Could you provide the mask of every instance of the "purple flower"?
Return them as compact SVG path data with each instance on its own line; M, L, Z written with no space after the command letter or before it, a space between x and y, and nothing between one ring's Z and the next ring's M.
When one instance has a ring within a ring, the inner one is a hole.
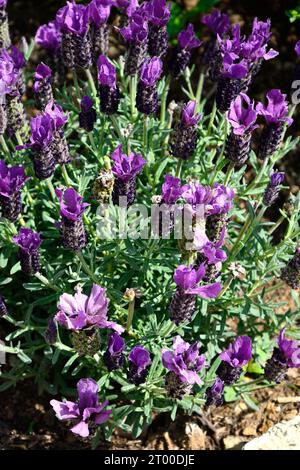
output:
M119 145L111 155L111 157L114 162L112 169L113 174L118 178L125 182L127 182L137 176L137 174L141 172L146 163L146 161L141 154L136 154L132 152L128 156L122 152L122 145Z
M240 60L240 62L235 62L233 58L228 54L223 57L223 65L222 76L226 78L240 80L246 77L247 74L249 70L249 66L246 60L244 59Z
M233 201L235 197L235 193L234 190L227 186L218 183L214 183L212 190L212 198L210 202L211 209L210 207L207 212L209 215L216 214L221 214L228 213L232 209L233 205Z
M300 346L298 342L296 341L285 338L285 328L284 328L280 331L278 339L278 346L281 352L287 366L292 368L295 367L300 367Z
M147 3L146 8L147 17L150 23L157 26L162 27L166 26L170 18L171 13L170 12L170 6L171 4L166 5L166 0L151 0L151 1Z
M40 234L28 228L22 227L19 231L18 235L13 236L13 240L15 244L19 246L21 249L27 253L31 254L38 250L42 242L40 235Z
M164 182L162 186L162 190L161 194L162 202L166 204L175 204L177 201L182 195L184 187L182 185L181 187L181 182L180 178L176 178L171 175L167 174L165 178Z
M84 96L81 101L80 106L81 106L81 110L85 113L89 113L93 107L94 103L92 98L89 96Z
M17 48L19 47L13 46L10 49L9 54L12 61L15 67L18 71L24 68L25 68L26 64L24 53Z
M144 61L142 66L140 75L140 79L144 86L149 87L153 86L159 79L162 73L163 65L161 59L158 57L153 57L152 59L148 58Z
M27 145L30 147L37 150L42 149L48 147L52 143L53 133L53 129L52 120L48 113L42 113L31 119L30 123L31 131L31 136L30 143Z
M110 15L111 8L112 2L104 2L101 0L92 0L87 7L87 13L89 21L99 28L102 24L106 23Z
M181 115L181 122L185 127L193 126L197 125L200 120L202 117L200 113L195 113L195 112L197 105L196 99L192 101L190 101L183 107Z
M52 75L52 71L50 67L43 63L42 63L37 66L34 77L35 81L33 86L33 90L35 94L36 93L40 90L41 86L41 83L43 83L46 81L50 81Z
M215 35L216 36L220 36L220 37L224 36L227 31L229 30L230 26L229 18L227 14L223 13L221 13L218 9L214 9L212 13L207 15L203 16L202 21L202 23L207 25Z
M82 99L80 104L81 108L81 112L79 113L79 117L80 127L84 129L88 132L92 132L94 127L94 125L97 119L97 115L95 110L93 106L94 106L94 104L93 99L89 96L84 96Z
M80 218L85 210L89 205L88 203L82 203L83 197L78 194L73 188L68 188L64 190L60 189L56 189L56 195L58 196L60 203L60 212L61 216L66 218L72 221L75 221Z
M136 385L139 385L145 382L148 372L148 367L151 363L151 359L149 351L141 345L136 345L131 351L128 358L129 362L128 380Z
M121 9L126 11L126 15L130 18L136 10L138 7L138 0L116 0L115 2L117 7Z
M215 283L202 286L198 286L199 282L204 278L205 274L205 268L203 264L197 269L194 269L192 265L188 266L183 265L179 265L175 271L174 276L174 281L178 287L182 289L185 294L198 295L203 298L216 298L219 294L221 290L221 283Z
M77 36L84 37L88 29L88 11L87 7L81 4L77 4L74 2L70 2L68 1L66 6L59 10L56 16L56 21L59 27L63 33L71 33Z
M234 343L229 345L229 348L220 354L220 358L225 362L229 364L232 368L242 367L248 363L251 359L252 355L252 344L251 339L247 336L240 336L235 339Z
M299 59L300 59L300 40L298 41L297 42L295 46L295 51Z
M0 7L4 9L5 9L7 5L7 1L9 0L0 0Z
M143 43L147 39L148 35L148 23L146 17L141 15L139 11L136 11L130 19L129 25L120 29L120 33L127 42L132 43Z
M191 345L185 341L178 335L173 340L173 351L165 349L162 350L162 362L165 368L174 373L178 377L181 382L192 385L197 384L201 386L202 382L198 374L205 366L206 362L204 355L200 355L200 343L196 342Z
M0 195L9 198L14 194L19 191L28 179L25 174L24 166L18 166L8 167L4 161L0 159Z
M185 49L190 50L198 47L203 43L195 36L193 24L189 23L186 29L182 31L178 34L178 42L181 48L181 49Z
M282 94L279 89L271 89L267 94L268 105L264 106L262 103L258 103L256 107L257 113L263 116L268 123L277 124L281 122L285 122L290 126L294 120L288 116L288 103L286 100L286 94Z
M240 47L239 56L244 58L251 62L256 62L260 60L260 59L269 60L277 56L279 53L271 48L267 53L267 44L272 34L270 30L271 22L268 18L267 22L259 21L256 17L253 22L252 31L250 35L246 40L242 41Z
M55 52L60 48L61 44L61 34L60 30L56 21L52 21L47 24L43 25L39 27L35 36L35 42L42 47L51 51Z
M191 182L183 186L183 192L182 196L188 204L193 206L200 205L204 205L208 206L212 198L212 192L210 187L204 186L197 182L191 181Z
M85 328L91 328L95 327L104 328L111 328L121 334L125 329L116 323L108 321L107 316L109 300L106 295L106 289L98 285L94 284L89 296L82 293L80 288L78 287L74 296L70 294L64 293L60 298L58 304L59 311L54 318L60 325L70 330L81 330Z
M124 339L116 332L110 333L107 350L104 355L104 360L107 367L109 371L116 370L122 367L125 361L124 357L123 352L126 346Z
M104 410L108 404L108 401L105 401L101 404L99 404L99 399L98 395L99 389L97 382L90 378L86 378L80 380L77 384L78 400L77 402L65 401L61 402L57 400L51 400L50 403L54 410L58 419L61 420L74 421L75 425L71 428L71 432L82 437L89 437L89 423L100 425L107 421L113 410Z
M213 405L217 406L221 406L223 404L224 400L224 382L218 377L217 377L213 385L206 390L206 405L209 406Z
M116 88L116 70L115 68L107 58L106 56L102 55L100 55L97 62L98 70L98 79L100 84L104 86L107 86L112 88Z
M54 130L58 130L62 128L68 121L68 115L66 114L61 106L57 104L53 101L52 101L47 104L47 105L45 109L45 112L51 119Z
M241 136L246 133L250 133L259 126L255 124L257 117L257 112L255 111L253 101L252 103L250 99L245 93L241 93L232 103L229 110L228 115L228 119L233 129L233 134Z
M12 58L7 51L3 49L0 56L0 82L3 82L2 87L4 87L5 93L11 94L16 92L16 86L20 78L20 70L16 68L16 67Z
M55 344L57 340L57 327L55 321L51 318L48 323L47 330L46 328L45 335L45 339L48 344L51 345Z

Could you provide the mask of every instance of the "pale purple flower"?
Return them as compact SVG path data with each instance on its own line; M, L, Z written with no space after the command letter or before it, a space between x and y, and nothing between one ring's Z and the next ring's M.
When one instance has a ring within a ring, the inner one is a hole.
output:
M193 206L202 205L208 206L212 198L212 191L210 187L201 185L201 184L195 181L191 181L191 182L185 185L184 184L182 197L184 198L187 203Z
M183 107L181 115L181 122L185 127L193 126L197 125L200 120L203 116L199 113L195 113L197 105L197 104L196 100L191 100L193 101L190 101Z
M51 80L52 72L51 68L46 65L47 64L42 63L37 66L34 77L35 81L34 82L33 89L34 93L36 93L40 90L41 86L41 83L43 83L48 80L50 81Z
M52 120L49 114L44 113L38 115L31 119L30 123L31 131L31 136L30 143L27 145L35 150L39 150L47 147L51 144L53 137L53 127Z
M21 227L18 234L14 236L13 237L13 242L23 251L29 254L32 254L36 252L39 248L42 242L41 238L39 233L35 232L29 228L23 227Z
M113 88L117 87L116 86L116 70L112 63L109 61L105 55L100 55L97 62L98 70L98 79L100 84L106 86Z
M81 330L85 328L91 328L95 327L104 328L110 328L119 333L123 332L125 329L116 323L108 321L107 316L109 300L106 295L106 289L94 283L91 292L89 296L82 293L81 288L77 287L77 292L73 295L65 293L61 295L57 306L59 310L54 319L62 326L70 330Z
M109 371L116 370L120 368L124 365L125 360L123 352L126 347L125 340L116 332L114 332L109 335L108 345L107 349L104 354L104 360L107 367Z
M216 36L220 36L220 37L224 36L229 29L230 27L229 16L225 13L221 13L218 9L214 9L212 13L207 15L203 16L202 20L202 23L207 25L215 35Z
M64 190L60 189L56 189L56 195L58 196L60 203L60 212L61 216L66 218L72 221L75 221L80 218L85 210L90 204L82 202L84 198L79 194L72 188L68 188Z
M120 29L120 33L127 42L132 43L143 43L148 36L148 22L144 15L143 17L137 10L130 19L129 25Z
M212 190L212 197L210 203L211 208L208 208L207 212L209 215L216 214L221 214L228 213L232 209L233 205L233 201L235 197L235 193L233 189L227 186L218 183L214 183Z
M206 365L206 360L204 355L200 355L200 343L196 342L192 345L186 342L178 335L173 340L173 351L165 349L162 350L162 362L165 368L176 374L180 381L192 385L196 384L201 385L202 381L198 374Z
M162 60L158 57L154 57L152 58L147 58L143 63L140 74L140 79L144 86L149 87L153 86L159 79L162 73L163 67Z
M280 89L272 89L266 94L268 102L267 106L265 106L261 103L257 103L256 109L257 113L263 116L268 123L276 123L285 122L290 126L294 120L288 116L289 109L288 108L288 103L286 99L286 94L281 93Z
M122 152L122 145L119 145L114 151L111 155L111 157L114 162L112 169L113 174L118 178L125 182L130 180L134 178L137 174L141 172L146 163L146 161L141 154L136 154L132 152L128 156Z
M15 67L18 71L24 68L25 68L26 64L24 53L17 48L19 47L13 46L12 46L8 52L11 59Z
M110 15L111 8L112 2L104 2L101 0L92 0L87 7L87 15L90 22L91 23L95 24L95 26L99 28L102 24L106 23Z
M5 7L6 9L7 3L8 0L0 0L0 7L4 9Z
M295 46L295 51L299 59L300 59L300 40L298 41L297 42Z
M22 165L18 166L8 167L4 161L0 159L0 195L9 198L14 194L20 190L28 179L28 177L26 177L24 168Z
M181 181L180 178L176 178L171 175L167 174L165 177L164 184L163 182L161 194L162 202L166 204L175 204L177 201L182 195L184 187L181 185Z
M107 421L113 410L104 410L108 404L107 400L100 404L98 395L99 389L97 382L90 378L80 379L77 384L78 400L77 402L65 401L61 402L57 400L51 400L50 403L54 410L58 419L64 421L74 421L75 425L71 428L71 432L82 437L89 437L89 424L93 424L100 425Z
M205 268L203 264L197 269L193 269L193 265L187 266L183 265L179 265L175 271L174 276L174 281L178 287L182 289L185 294L198 295L203 298L216 298L219 294L222 288L220 283L216 283L199 286L198 285L205 276Z
M229 345L229 348L220 354L220 358L225 362L229 364L232 368L242 367L248 363L251 359L252 355L252 342L250 337L246 336L240 336L235 339L234 343Z
M53 126L55 130L61 129L68 121L68 114L66 114L61 106L57 104L53 101L52 101L47 104L47 105L45 109L45 113L49 116L50 116Z
M300 344L296 341L285 338L285 328L284 328L280 331L278 339L278 346L281 353L285 360L287 366L292 368L295 367L300 367Z
M61 44L61 38L62 40L61 32L58 25L56 21L52 21L47 24L40 26L37 31L35 37L35 42L42 47L51 51L55 52L60 48Z
M230 54L228 54L223 56L223 69L221 73L223 77L231 79L240 80L246 77L246 76L249 71L249 66L248 62L244 59L240 60L238 63L234 60Z
M183 49L190 50L198 47L203 43L195 36L193 24L189 23L186 29L181 31L178 35L178 42L182 50Z
M161 27L162 27L166 26L171 16L170 9L171 4L167 4L165 0L151 0L148 2L146 2L146 10L147 18L151 24Z
M257 117L257 112L255 111L254 104L250 99L245 93L241 93L232 103L227 117L233 129L232 128L233 134L242 136L246 133L250 133L259 126L255 124Z
M151 359L149 351L141 345L136 345L131 351L128 358L129 362L128 379L132 384L139 385L144 383L148 374L149 365L151 364Z
M20 78L20 70L15 65L14 61L10 55L7 50L3 49L0 56L0 80L5 86L5 93L15 93L16 87Z
M71 33L77 36L84 37L88 29L88 11L87 7L81 4L77 4L74 2L70 2L68 1L66 6L59 10L56 16L56 21L58 25L62 32L67 33Z
M139 5L138 4L138 0L116 0L115 2L117 7L126 12L126 15L130 18L134 13L137 9Z

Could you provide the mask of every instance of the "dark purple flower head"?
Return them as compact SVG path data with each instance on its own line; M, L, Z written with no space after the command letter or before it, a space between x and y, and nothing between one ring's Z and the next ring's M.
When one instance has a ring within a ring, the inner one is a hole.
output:
M202 21L202 23L207 25L215 35L216 36L220 36L220 37L224 36L229 29L230 27L229 17L226 13L221 13L218 9L214 9L212 13L207 15L203 16Z
M107 317L109 300L106 295L106 289L98 285L94 284L89 296L83 294L79 286L74 296L66 293L60 296L58 304L58 313L56 314L54 319L62 326L70 330L80 330L84 328L98 327L101 328L110 328L120 333L124 332L124 328L114 322L108 321Z
M161 191L162 202L166 204L175 204L177 201L182 195L184 187L182 185L181 187L181 182L180 178L176 178L171 175L167 174L165 178L164 182L162 186L162 193Z
M267 94L268 105L264 106L262 103L258 103L256 107L257 113L263 116L268 123L273 123L277 124L281 122L285 122L289 125L292 124L293 120L292 118L288 117L288 103L286 100L286 94L282 94L279 89L271 89Z
M136 368L138 373L142 372L144 370L150 365L151 361L150 353L147 349L140 345L136 345L131 351L128 358L131 363L133 363Z
M35 94L39 91L41 84L42 81L43 83L46 79L50 80L52 75L52 71L50 67L43 63L42 63L37 66L34 77L35 81L33 86L33 90Z
M72 421L76 424L71 428L71 432L84 438L89 436L89 424L93 424L100 425L107 421L113 410L104 410L108 404L108 401L105 401L101 404L99 404L99 399L98 395L99 389L97 382L90 378L86 378L79 381L77 385L78 398L78 402L65 401L61 402L57 400L51 400L50 403L55 412L58 419L63 420Z
M200 253L204 255L207 263L209 265L214 265L219 272L220 268L221 270L222 264L227 259L227 255L225 251L220 248L221 245L222 247L224 236L221 236L221 240L215 243L211 242L206 243L200 251Z
M0 195L9 198L14 194L19 191L28 179L25 174L24 166L18 166L8 167L4 161L0 160Z
M81 4L77 4L74 2L67 2L67 5L59 10L56 16L56 21L62 32L67 33L71 33L75 35L83 37L86 33L88 29L88 12L87 7Z
M211 388L211 393L215 395L218 395L223 393L224 389L224 382L218 377L217 377L212 387Z
M297 42L295 46L295 51L299 59L300 59L300 40L298 41Z
M255 124L257 117L257 113L254 108L254 103L250 99L245 93L241 93L232 103L230 109L228 113L228 119L233 129L233 134L242 136L243 134L251 132L259 126Z
M148 36L148 22L146 17L140 14L141 13L137 10L130 19L128 26L124 27L119 30L121 34L126 41L130 43L141 43L145 41Z
M198 285L205 275L205 268L203 263L198 269L194 269L192 265L191 266L179 265L176 270L174 274L174 281L178 287L182 289L184 293L194 295L198 295L203 298L216 298L221 290L221 284L219 283L210 284L198 287Z
M60 48L61 42L61 32L58 25L56 21L52 21L47 24L43 25L39 27L35 36L35 42L42 47L48 50L55 52Z
M197 182L192 181L183 187L183 192L182 196L188 204L194 206L204 204L202 205L208 206L210 203L212 197L211 188L207 186L202 185Z
M181 122L185 127L193 126L197 125L200 120L203 116L199 113L195 113L197 105L196 99L192 101L190 101L183 107L181 115Z
M87 113L92 109L94 104L93 99L89 96L84 96L81 101L80 105L83 112Z
M40 149L48 147L51 143L53 138L53 126L51 117L46 113L42 113L31 119L30 123L31 131L31 138L29 146L35 149Z
M75 221L80 218L85 210L89 205L88 203L82 203L83 197L78 194L73 188L68 188L64 190L60 189L56 189L56 195L58 196L60 203L60 215L70 220Z
M14 243L19 246L22 250L29 254L31 254L37 251L40 246L42 242L40 235L40 234L28 228L23 227L21 227L17 236L16 234L13 238Z
M249 66L248 62L244 59L243 59L238 62L235 61L230 54L225 54L223 57L223 65L222 76L226 78L234 79L239 80L245 78L249 70Z
M178 42L182 50L183 49L190 50L198 47L203 43L195 36L193 24L189 23L186 29L182 31L178 34Z
M274 172L270 177L270 184L273 186L278 186L283 183L285 177L285 173L281 172Z
M68 116L64 111L61 106L57 104L53 101L52 101L47 104L47 105L45 109L45 112L51 119L53 127L56 130L61 129L66 124L68 120Z
M118 178L125 182L130 180L134 178L137 174L141 172L146 163L146 161L141 154L136 154L132 152L128 156L122 152L122 145L119 145L111 155L114 162L112 169L113 174Z
M146 11L149 22L157 26L161 27L166 26L170 18L170 4L166 4L166 0L150 0L147 4Z
M95 25L98 29L102 24L106 23L110 15L112 1L111 3L107 2L107 4L106 4L100 0L92 0L88 6L87 7L87 13L89 21Z
M253 63L260 59L269 60L277 56L278 52L272 49L267 52L267 44L271 36L271 30L270 32L271 23L269 19L265 22L259 21L255 17L253 24L252 31L250 35L247 39L242 41L240 45L239 56L240 58L244 58Z
M232 368L242 367L248 363L251 359L252 355L252 342L250 337L246 336L240 336L235 339L234 343L229 345L229 348L220 354L221 361L227 362Z
M98 78L100 85L107 86L111 88L116 88L116 81L117 83L116 74L116 70L112 63L109 61L105 55L100 55L97 62L98 70Z
M19 47L13 46L10 49L9 54L14 65L17 70L21 70L21 69L25 68L26 64L24 53L17 48Z
M162 73L163 65L161 59L157 57L150 58L148 57L143 63L141 70L140 77L141 82L147 87L153 86L159 79Z
M192 385L196 383L201 386L202 382L198 374L206 365L205 355L200 355L200 349L201 345L197 342L191 345L185 341L178 335L173 340L173 351L165 349L162 350L162 362L165 368L172 372L174 372L182 382Z
M116 0L115 2L117 7L126 12L126 15L130 18L138 8L138 0Z
M285 360L288 367L300 367L300 345L297 341L291 340L285 338L285 328L284 328L280 331L278 339L278 346Z

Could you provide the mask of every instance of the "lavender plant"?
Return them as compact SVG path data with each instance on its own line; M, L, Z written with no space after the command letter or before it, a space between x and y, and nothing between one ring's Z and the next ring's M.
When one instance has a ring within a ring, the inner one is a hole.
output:
M268 48L271 22L254 20L250 36L242 35L238 25L231 26L227 14L215 11L202 19L214 34L199 50L200 42L190 24L179 34L176 48L169 47L166 27L171 14L165 0L152 0L142 3L117 1L122 21L117 30L121 44L119 58L111 58L107 40L112 2L94 0L86 6L69 1L50 24L39 27L35 42L46 51L47 65L41 63L36 66L34 89L38 109L33 118L29 102L21 100L22 56L1 36L0 79L0 140L1 144L0 185L1 228L0 315L6 334L0 346L7 353L8 363L2 367L0 391L32 378L40 390L57 397L50 402L59 420L70 422L72 432L82 438L92 437L95 447L103 434L108 440L117 427L138 437L156 413L170 413L174 421L179 408L190 414L240 398L253 408L252 391L284 381L289 367L300 367L297 322L300 304L296 291L300 286L299 223L299 196L293 196L289 205L278 206L284 178L280 162L299 141L285 135L296 106L279 90L266 90L268 105L254 102L250 88L264 62L278 54ZM169 98L170 77L175 77L185 99L174 104ZM289 290L294 308L278 298L283 287ZM276 221L269 221L265 213L270 204L280 213ZM6 21L5 2L0 3L0 24ZM200 69L191 62L193 48L201 63ZM18 105L18 120L10 118ZM73 79L64 81L66 69ZM280 238L273 235L280 226ZM277 347L273 340L279 335Z

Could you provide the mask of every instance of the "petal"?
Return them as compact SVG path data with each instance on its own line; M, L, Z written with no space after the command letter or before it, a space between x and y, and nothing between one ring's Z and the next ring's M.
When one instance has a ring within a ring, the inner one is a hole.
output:
M50 401L50 404L53 408L55 412L58 419L63 420L75 419L79 417L80 415L79 409L77 404L73 402L69 401L61 402L54 399Z
M189 289L185 292L188 294L198 295L203 298L216 298L219 294L223 286L219 283L214 283L207 285L192 289Z
M89 435L89 430L87 422L81 421L73 427L71 428L71 432L82 437L88 437Z
M99 425L102 424L107 421L112 413L112 410L104 410L106 411L101 411L99 414L95 415L94 420L95 423Z

